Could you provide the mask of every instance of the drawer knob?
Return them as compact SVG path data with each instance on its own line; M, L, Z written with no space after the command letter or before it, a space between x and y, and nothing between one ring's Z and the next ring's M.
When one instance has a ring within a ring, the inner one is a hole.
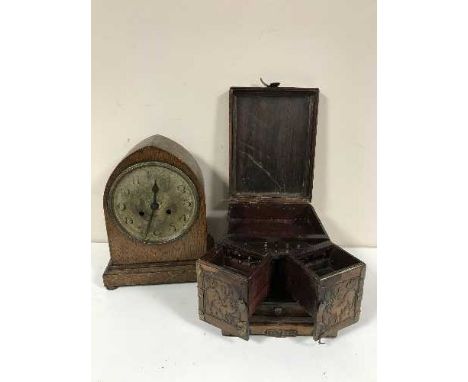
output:
M275 307L274 309L274 313L276 316L280 316L282 314L283 310L281 307Z

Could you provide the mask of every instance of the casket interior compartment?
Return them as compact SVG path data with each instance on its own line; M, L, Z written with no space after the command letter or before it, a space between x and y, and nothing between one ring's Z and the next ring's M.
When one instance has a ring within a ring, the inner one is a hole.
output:
M206 290L206 285L214 286L218 294L223 291L233 290L228 294L244 301L246 305L248 317L252 315L258 305L268 294L270 286L271 272L271 257L262 255L248 250L227 245L222 244L216 246L213 250L198 261L199 277L199 285L204 285ZM204 301L204 307L208 304L213 304L213 301ZM210 280L218 280L215 282L207 282Z
M361 264L361 261L340 248L340 247L334 245L320 249L311 253L299 255L298 258L309 270L318 276L321 277L337 272L355 265Z
M324 336L336 335L337 331L356 322L359 318L365 272L365 264L335 244L330 243L328 246L295 256L286 259L286 276L288 288L295 300L297 300L314 319L315 324L314 331L314 338L319 339Z
M235 236L257 238L299 238L328 237L323 227L312 206L307 203L291 204L293 203L234 203L229 206L228 217L229 222L228 233L231 236Z
M229 246L219 246L216 250L216 255L211 258L211 262L221 267L230 269L245 276L251 275L264 259L263 256L252 251L247 251L243 249Z

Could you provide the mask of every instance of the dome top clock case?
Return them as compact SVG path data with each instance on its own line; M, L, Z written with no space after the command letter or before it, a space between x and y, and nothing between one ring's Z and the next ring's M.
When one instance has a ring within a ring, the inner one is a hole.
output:
M142 141L120 162L112 173L106 185L103 202L111 259L103 277L105 286L110 290L119 286L181 282L192 282L196 280L195 267L195 260L205 253L207 246L206 212L203 179L200 169L192 155L179 144L161 135L155 135Z

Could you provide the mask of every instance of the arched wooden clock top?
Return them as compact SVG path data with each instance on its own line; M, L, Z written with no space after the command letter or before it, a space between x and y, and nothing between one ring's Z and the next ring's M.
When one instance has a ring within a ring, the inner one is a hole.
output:
M121 160L108 179L103 198L103 204L111 258L109 265L104 274L104 284L110 289L117 286L196 281L195 261L206 252L208 236L207 232L205 196L203 178L199 167L192 155L178 143L160 135L155 135L140 142Z

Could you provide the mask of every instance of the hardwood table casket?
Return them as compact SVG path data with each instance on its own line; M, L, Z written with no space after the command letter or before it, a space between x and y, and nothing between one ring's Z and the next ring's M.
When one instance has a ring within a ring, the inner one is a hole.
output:
M332 243L311 203L312 196L319 90L315 88L245 87L232 87L230 91L230 154L228 228L228 236L197 261L197 275L199 299L199 314L201 319L221 329L223 334L247 339L253 334L281 337L303 335L312 336L316 339L336 336L338 330L357 321L359 317L365 271L365 264Z

